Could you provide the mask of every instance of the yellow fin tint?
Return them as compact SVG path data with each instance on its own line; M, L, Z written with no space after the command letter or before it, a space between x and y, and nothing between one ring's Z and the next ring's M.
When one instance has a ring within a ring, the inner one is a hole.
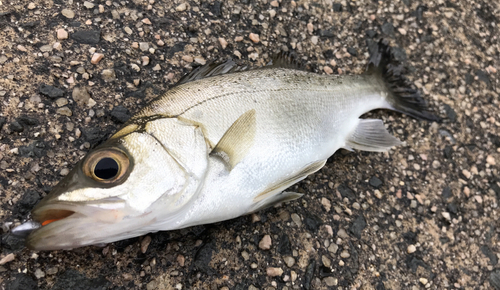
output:
M280 192L303 179L309 175L317 171L322 168L325 164L327 160L322 160L309 164L301 170L286 179L281 181L278 183L272 185L264 191L255 197L253 201L258 202L268 198Z
M113 135L110 139L116 139L122 137L131 133L137 130L140 127L136 124L130 124L120 130Z
M256 130L256 112L253 108L242 115L233 123L220 140L211 153L219 156L228 163L231 171L246 155L251 147L253 146Z

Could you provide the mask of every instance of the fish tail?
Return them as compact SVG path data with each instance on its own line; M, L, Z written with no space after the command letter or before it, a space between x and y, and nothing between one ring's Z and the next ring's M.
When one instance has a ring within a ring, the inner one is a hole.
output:
M427 110L427 104L413 84L408 79L404 74L405 70L403 66L395 61L392 52L387 40L381 39L376 45L372 46L371 56L367 70L367 74L371 74L381 79L387 88L388 94L387 100L388 104L386 108L400 112L415 118L431 121L440 121L440 118L436 116Z

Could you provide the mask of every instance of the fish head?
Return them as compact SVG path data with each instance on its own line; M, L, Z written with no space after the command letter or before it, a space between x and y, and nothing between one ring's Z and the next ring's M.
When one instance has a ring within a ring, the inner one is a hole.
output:
M158 140L146 133L134 132L124 137L108 141L101 147L91 152L75 166L32 211L33 220L42 226L32 231L26 241L27 247L36 250L70 249L87 245L102 244L141 235L151 231L148 227L160 220L166 220L180 210L188 200L185 193L197 187L197 181L190 178L189 174Z

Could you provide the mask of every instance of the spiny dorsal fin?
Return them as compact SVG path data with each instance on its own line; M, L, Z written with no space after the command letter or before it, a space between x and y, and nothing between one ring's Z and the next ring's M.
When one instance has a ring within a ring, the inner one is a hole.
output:
M256 113L255 109L252 109L240 116L231 126L226 132L212 151L211 154L220 156L229 165L229 169L232 170L247 154L254 142L256 130Z
M210 62L204 65L198 67L189 73L184 76L178 81L176 85L181 85L193 81L214 76L246 70L249 67L245 66L241 66L235 63L231 58L223 62Z
M219 75L245 71L253 69L247 65L239 65L233 59L229 59L223 62L215 62L213 61L198 67L181 78L175 85L179 85L198 80ZM267 65L256 69L281 68L285 68L303 70L303 67L294 52L281 52L276 54Z
M301 62L298 58L295 52L287 52L281 51L281 52L274 55L269 63L264 67L262 67L263 69L272 68L286 68L293 69L302 70L304 69Z

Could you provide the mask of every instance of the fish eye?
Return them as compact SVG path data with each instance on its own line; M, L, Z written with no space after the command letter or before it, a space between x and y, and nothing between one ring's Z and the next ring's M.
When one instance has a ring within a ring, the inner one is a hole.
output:
M100 149L89 154L88 158L86 158L83 164L83 170L86 175L96 181L103 183L113 183L122 179L129 168L130 163L126 154L120 150L116 149Z
M94 175L99 178L105 180L111 179L113 178L118 174L119 170L119 165L116 160L106 157L101 159L97 162L97 163L94 168Z

